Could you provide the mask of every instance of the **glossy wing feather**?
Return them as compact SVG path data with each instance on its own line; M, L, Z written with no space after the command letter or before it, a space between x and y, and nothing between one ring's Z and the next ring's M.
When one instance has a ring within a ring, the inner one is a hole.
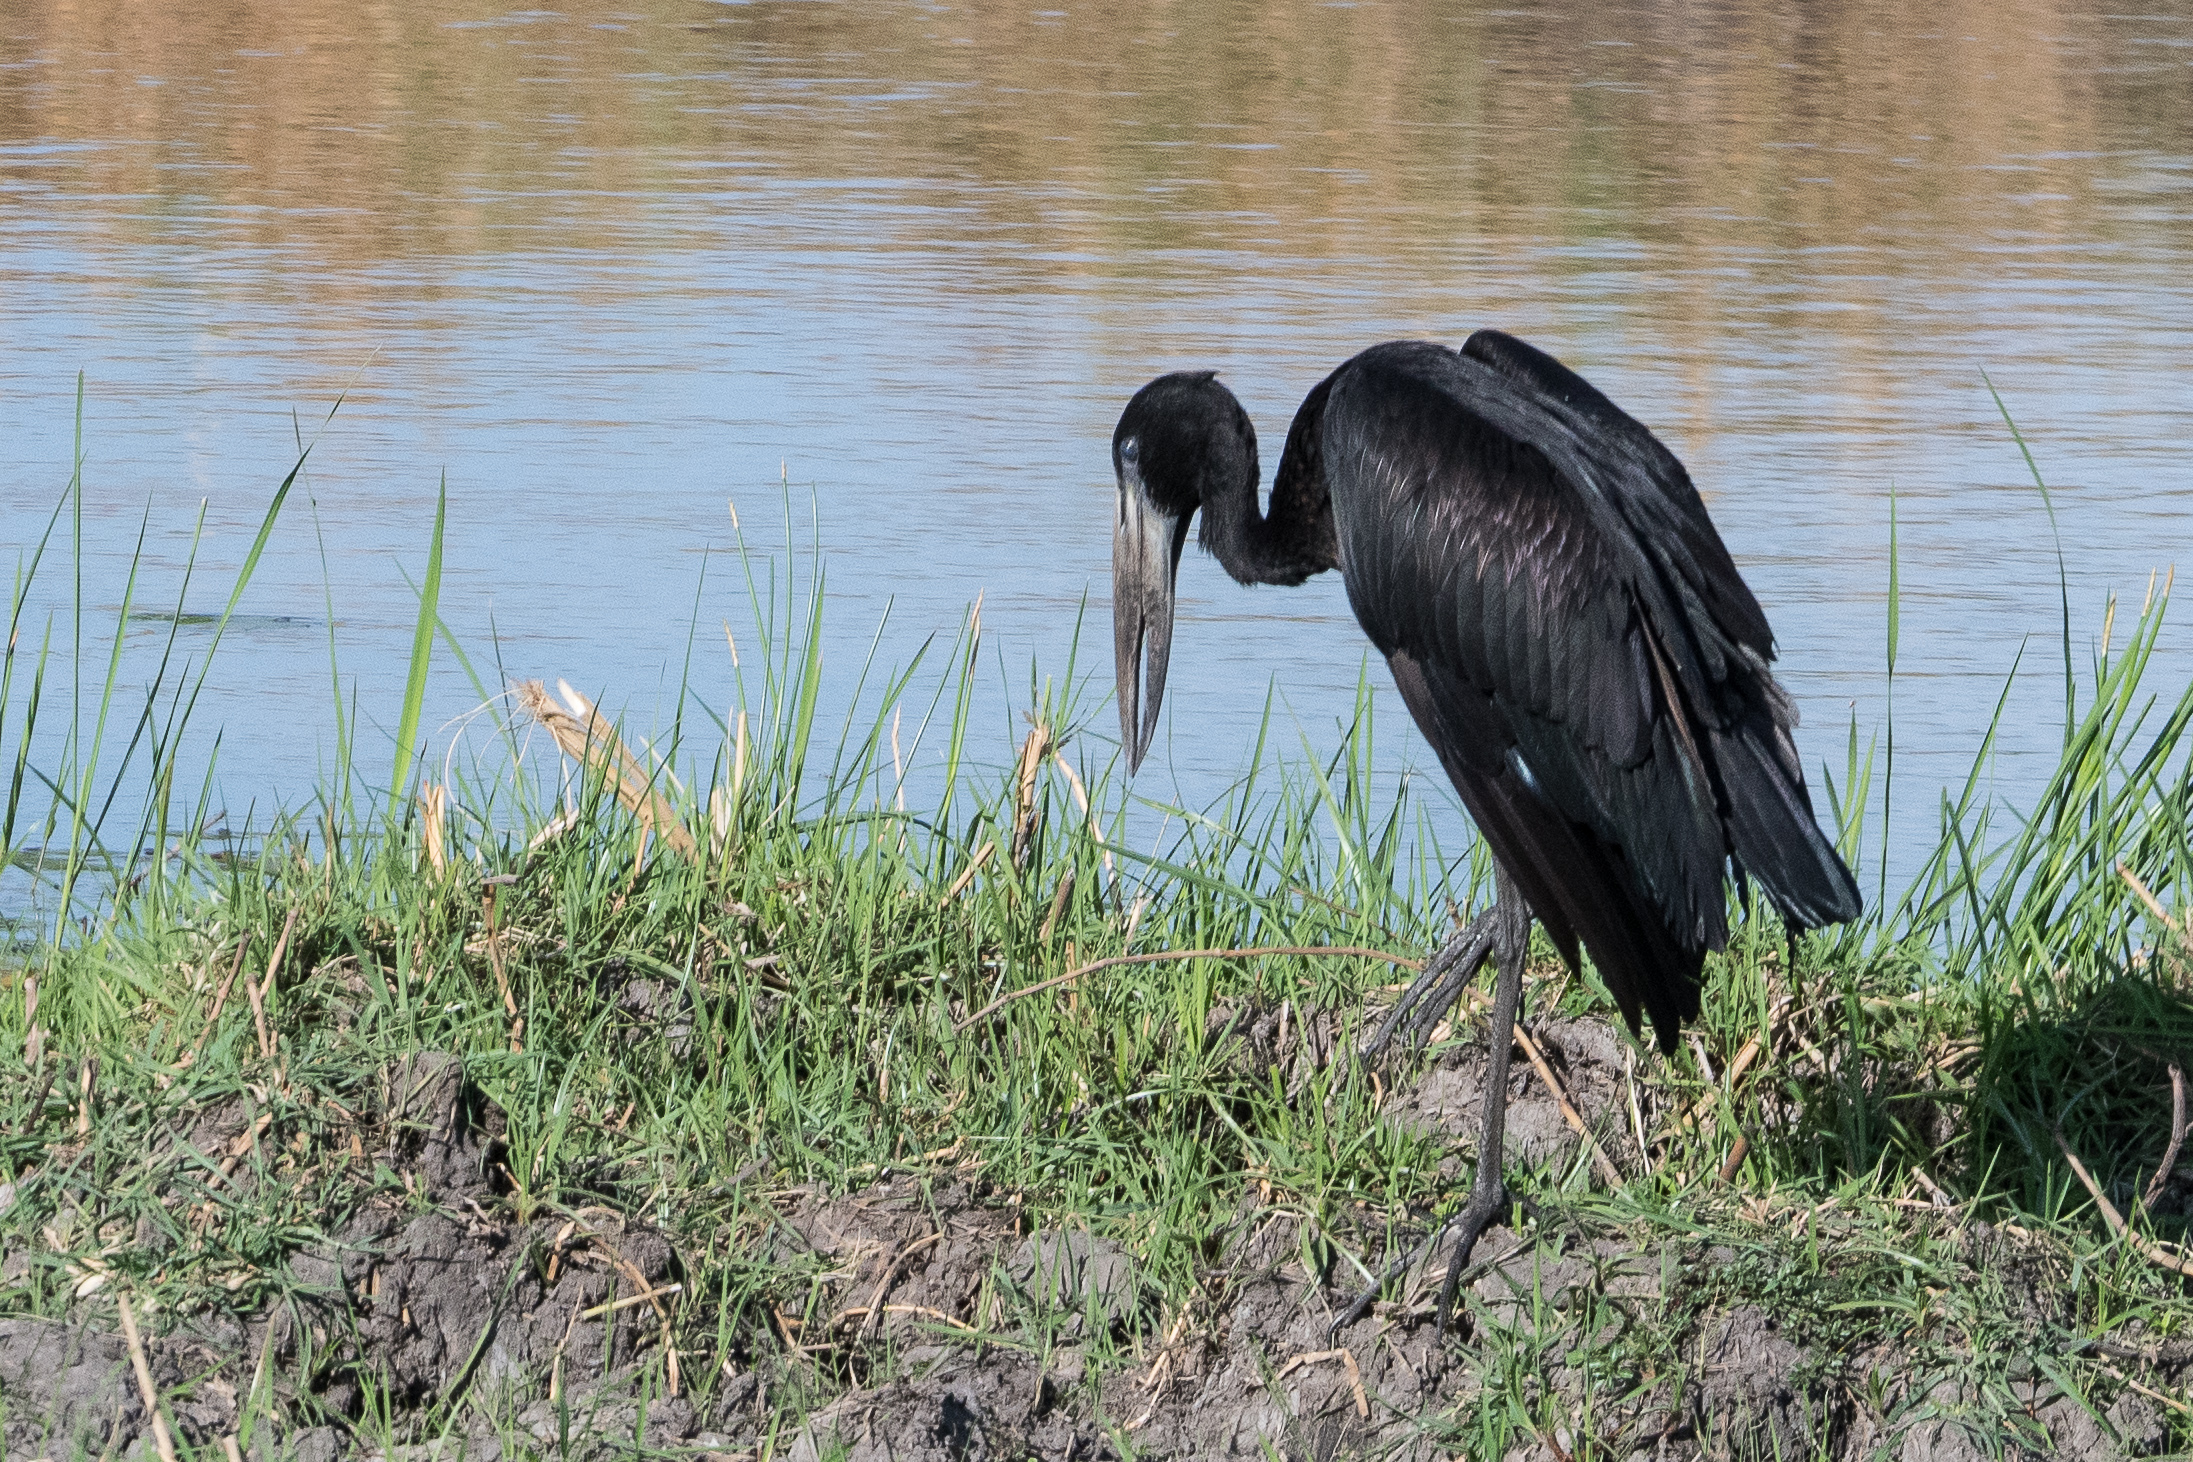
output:
M1815 826L1789 735L1791 708L1766 669L1772 634L1677 461L1647 432L1573 374L1517 341L1479 335L1466 355L1418 342L1375 347L1331 378L1321 441L1350 599L1487 838L1567 954L1581 936L1632 1024L1643 1007L1665 1041L1694 1010L1702 953L1726 942L1724 871L1732 851L1794 923L1816 924L1856 914L1856 887Z
M1462 355L1488 365L1520 393L1543 424L1536 435L1614 538L1625 538L1643 572L1635 579L1659 643L1678 667L1682 701L1693 723L1702 728L1732 852L1790 923L1811 927L1857 918L1862 906L1853 878L1818 828L1791 735L1796 711L1772 676L1773 638L1763 611L1738 572L1684 467L1656 438L1583 379L1543 352L1498 331L1483 330L1466 341Z

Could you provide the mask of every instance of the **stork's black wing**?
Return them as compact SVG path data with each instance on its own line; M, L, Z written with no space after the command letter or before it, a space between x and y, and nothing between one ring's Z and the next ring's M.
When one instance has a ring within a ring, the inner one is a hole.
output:
M1334 373L1318 426L1350 599L1487 839L1568 958L1581 936L1633 1026L1642 1005L1665 1043L1697 1009L1696 977L1705 951L1726 942L1724 870L1732 855L1794 924L1810 926L1856 916L1857 889L1814 822L1789 731L1795 714L1768 671L1772 635L1678 461L1645 430L1572 373L1520 342L1483 332L1460 353L1418 342L1374 347Z

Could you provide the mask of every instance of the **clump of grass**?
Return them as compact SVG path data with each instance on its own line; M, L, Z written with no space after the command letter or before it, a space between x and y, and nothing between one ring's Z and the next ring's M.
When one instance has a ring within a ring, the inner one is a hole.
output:
M151 1325L261 1316L303 1302L296 1261L372 1206L425 1204L407 1174L378 1159L387 1073L418 1052L451 1052L496 1113L496 1221L564 1226L606 1209L669 1234L683 1265L648 1374L701 1404L765 1357L779 1383L764 1449L792 1436L807 1413L885 1366L856 1347L791 1345L828 1325L824 1276L770 1253L793 1188L844 1194L898 1175L973 1184L1018 1227L1094 1231L1132 1255L1154 1298L1155 1325L1087 1340L1089 1384L1223 1326L1223 1262L1254 1215L1294 1224L1303 1270L1343 1291L1467 1190L1467 1167L1437 1134L1395 1119L1390 1092L1417 1076L1336 1059L1396 973L1487 889L1482 850L1442 850L1412 789L1375 790L1368 698L1328 761L1284 761L1259 743L1238 787L1206 808L1135 804L1078 667L1027 688L1025 738L985 749L969 723L982 646L978 613L928 662L869 678L832 744L821 718L820 578L776 580L742 554L766 636L727 715L687 696L667 747L643 760L593 707L514 687L576 772L526 759L518 725L499 723L516 771L452 758L425 817L409 791L425 665L438 640L438 514L388 794L336 790L240 847L199 837L210 809L177 798L180 736L197 679L155 678L118 763L102 761L120 678L76 682L74 723L46 771L31 756L55 643L0 672L14 778L5 825L11 862L51 849L53 923L15 943L0 1000L0 1117L0 1316L101 1316L126 1291ZM1664 1256L1660 1305L1643 1318L1589 1285L1572 1304L1479 1309L1471 1383L1425 1425L1478 1456L1593 1430L1687 1373L1722 1317L1761 1306L1833 1376L1844 1419L1911 1406L1939 1373L1998 1436L2031 1435L2033 1369L2095 1412L2159 1379L2138 1348L2183 1346L2193 1327L2182 1278L2155 1261L2185 1239L2186 1184L2163 1173L2170 1075L2193 1051L2183 923L2193 797L2183 745L2193 692L2157 699L2144 683L2169 596L2152 592L2121 651L2104 641L2044 795L2014 823L1980 796L1987 752L1940 810L1938 844L1913 884L1858 925L1788 945L1772 917L1750 908L1709 970L1705 1022L1672 1062L1631 1048L1635 1098L1592 1115L1619 1182L1579 1154L1527 1176L1546 1256L1580 1233ZM341 1375L356 1373L342 1425L387 1444L445 1434L486 1392L398 1406L364 1360L325 1335L254 1363L236 1429L314 1421ZM1048 1354L1064 1341L999 1277L966 1329ZM1615 1020L1604 990L1538 960L1528 1021ZM1252 1058L1249 1028L1272 1011L1327 1032L1328 1057L1287 1068ZM1836 801L1853 851L1869 789L1855 740ZM1127 818L1154 811L1179 830L1156 855L1127 845ZM937 771L932 805L906 808L907 768L926 753ZM232 612L303 458L278 490L227 604ZM2106 1224L2066 1155L2076 1154L2128 1227ZM2165 1407L2172 1442L2193 1443L2193 1414ZM106 831L119 805L144 808L128 837ZM1429 1064L1474 1038L1464 1019ZM36 555L17 577L18 632ZM685 716L716 733L697 755Z

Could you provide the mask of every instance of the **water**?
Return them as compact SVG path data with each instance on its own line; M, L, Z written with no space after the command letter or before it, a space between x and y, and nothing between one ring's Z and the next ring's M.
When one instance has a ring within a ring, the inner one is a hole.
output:
M1933 788L1962 775L2020 645L2037 642L1996 777L2014 799L2046 770L2060 729L2058 539L1981 377L1993 379L2050 479L2082 658L2113 592L2137 600L2193 529L2193 395L2183 378L2193 307L2193 16L1955 0L1931 7L1552 6L1428 16L1417 6L1104 5L1048 10L667 0L588 17L533 10L443 23L385 3L204 4L151 21L123 0L9 7L0 24L0 533L30 542L70 475L76 376L83 373L86 600L111 612L144 521L143 597L173 609L199 503L207 521L190 611L213 610L302 434L318 442L196 718L231 809L298 803L328 771L337 685L364 714L367 771L384 778L436 494L449 486L445 618L491 668L567 679L651 724L685 671L719 705L732 675L718 622L745 619L727 504L763 542L812 513L829 571L827 663L842 695L886 606L885 662L956 626L979 593L994 672L977 751L1004 760L1031 660L1056 673L1086 599L1104 667L1111 423L1131 390L1162 369L1220 367L1261 426L1267 474L1302 391L1363 344L1501 325L1555 351L1664 436L1686 460L1777 630L1814 767L1883 726L1890 493L1897 495L1904 601L1896 705L1899 786L1923 835ZM1243 592L1192 553L1153 792L1207 797L1238 771L1272 680L1312 748L1331 748L1364 658L1338 583ZM1425 760L1382 683L1382 755L1392 768ZM439 728L475 698L444 662L425 723ZM2162 689L2193 670L2183 634L2166 637Z

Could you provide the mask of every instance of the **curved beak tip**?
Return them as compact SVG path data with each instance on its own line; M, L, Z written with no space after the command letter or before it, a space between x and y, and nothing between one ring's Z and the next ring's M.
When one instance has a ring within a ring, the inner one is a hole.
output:
M1185 521L1151 506L1138 481L1121 474L1113 556L1115 662L1122 742L1131 774L1138 769L1154 738L1168 670L1178 561L1185 539Z

